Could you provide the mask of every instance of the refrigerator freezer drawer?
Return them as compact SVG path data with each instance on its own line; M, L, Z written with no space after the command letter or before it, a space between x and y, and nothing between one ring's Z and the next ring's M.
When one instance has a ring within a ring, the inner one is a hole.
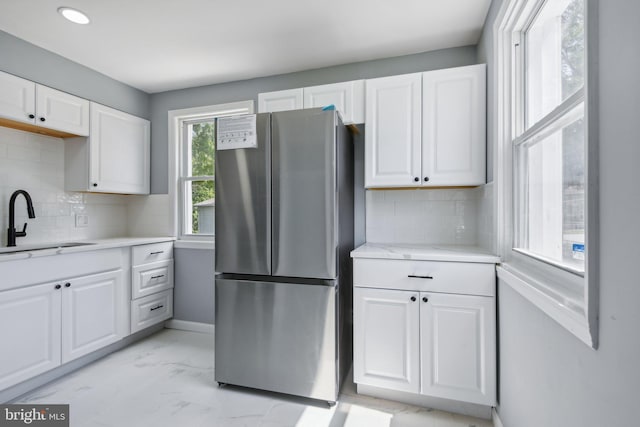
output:
M284 393L335 402L338 397L336 323L336 287L330 286L223 279L217 278L216 286L215 380L219 382Z

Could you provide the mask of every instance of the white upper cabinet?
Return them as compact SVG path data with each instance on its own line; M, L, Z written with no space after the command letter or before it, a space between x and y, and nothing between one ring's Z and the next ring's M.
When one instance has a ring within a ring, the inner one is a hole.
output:
M65 132L76 135L85 136L89 135L89 101L42 85L36 85L36 124L52 129Z
M364 123L364 80L357 80L346 82L309 87L305 87L303 90L304 99L303 108L311 108L324 107L330 105L334 105L341 115L345 124Z
M486 76L486 66L482 64L470 66L368 80L366 84L365 187L407 187L474 186L484 184L486 171Z
M127 194L148 194L150 189L150 122L144 119L92 102L91 107L91 125L89 138L70 138L65 140L65 190L70 191L84 191Z
M93 191L135 194L149 194L150 187L150 121L92 102L91 113L92 118L91 125L90 145L91 157L91 186Z
M258 94L258 113L269 112L273 112L303 109L303 88L298 88L296 89L285 90L263 93Z
M9 74L0 72L0 117L13 121L37 126L73 135L85 136L89 135L89 101Z
M0 117L11 120L34 124L35 120L35 83L4 72L0 72Z
M480 64L471 66L432 71L423 73L422 166L423 184L438 186L469 186L485 184L486 144L486 94L486 65ZM429 180L423 181L426 176Z
M365 175L365 187L381 187L390 186L403 187L419 185L421 170L420 160L421 148L421 110L422 102L421 87L422 73L411 74L367 80L366 85Z
M333 105L340 114L345 124L364 123L364 94L365 80L357 80L345 82L286 90L263 93L258 94L258 112L273 112L293 110L307 108L318 108Z

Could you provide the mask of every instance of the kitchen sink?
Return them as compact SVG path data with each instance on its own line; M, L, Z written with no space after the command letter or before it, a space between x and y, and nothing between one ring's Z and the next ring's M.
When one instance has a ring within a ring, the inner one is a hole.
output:
M10 247L0 248L0 255L7 255L16 253L37 251L42 250L55 249L59 249L75 247L82 246L93 245L96 243L76 242L65 242L61 243L57 243L36 245L30 245Z

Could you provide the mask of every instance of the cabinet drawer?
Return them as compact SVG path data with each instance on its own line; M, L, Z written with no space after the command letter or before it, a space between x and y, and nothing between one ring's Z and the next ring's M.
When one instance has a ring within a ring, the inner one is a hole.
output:
M363 287L461 294L491 296L495 296L495 264L486 263L448 262L402 260L386 260L368 259L354 259L354 286Z
M157 243L135 246L132 247L132 266L148 263L171 259L173 258L173 242L160 242L162 243Z
M135 299L156 293L173 287L173 260L167 260L136 266L132 268L132 299Z
M131 302L131 332L134 333L160 322L171 318L173 314L173 291L170 289L165 291L138 299Z

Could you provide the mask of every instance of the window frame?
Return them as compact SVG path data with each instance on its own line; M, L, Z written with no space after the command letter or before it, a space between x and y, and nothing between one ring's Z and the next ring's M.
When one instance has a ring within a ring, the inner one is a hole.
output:
M221 117L254 113L254 100L237 102L174 110L168 111L169 121L169 197L172 208L172 216L171 221L174 234L177 238L176 247L199 249L214 249L215 234L199 235L201 234L186 233L186 210L191 201L187 199L186 184L189 182L207 180L215 181L215 176L196 176L183 174L189 162L186 130L187 125L205 122Z
M583 89L570 96L536 124L525 131L526 109L525 51L522 47L525 33L547 0L504 0L493 26L493 47L495 54L495 71L493 75L496 99L495 121L490 125L495 126L497 142L494 158L496 230L497 248L504 262L497 269L499 279L536 306L585 343L595 349L598 344L599 273L598 268L598 206L597 139L598 131L597 108L597 78L591 71L597 68L597 7L593 1L585 0L585 65ZM517 201L514 196L514 185L515 142L527 140L534 134L558 128L556 119L580 104L584 104L585 138L585 243L586 248L584 274L540 256L532 256L524 250L515 248Z

